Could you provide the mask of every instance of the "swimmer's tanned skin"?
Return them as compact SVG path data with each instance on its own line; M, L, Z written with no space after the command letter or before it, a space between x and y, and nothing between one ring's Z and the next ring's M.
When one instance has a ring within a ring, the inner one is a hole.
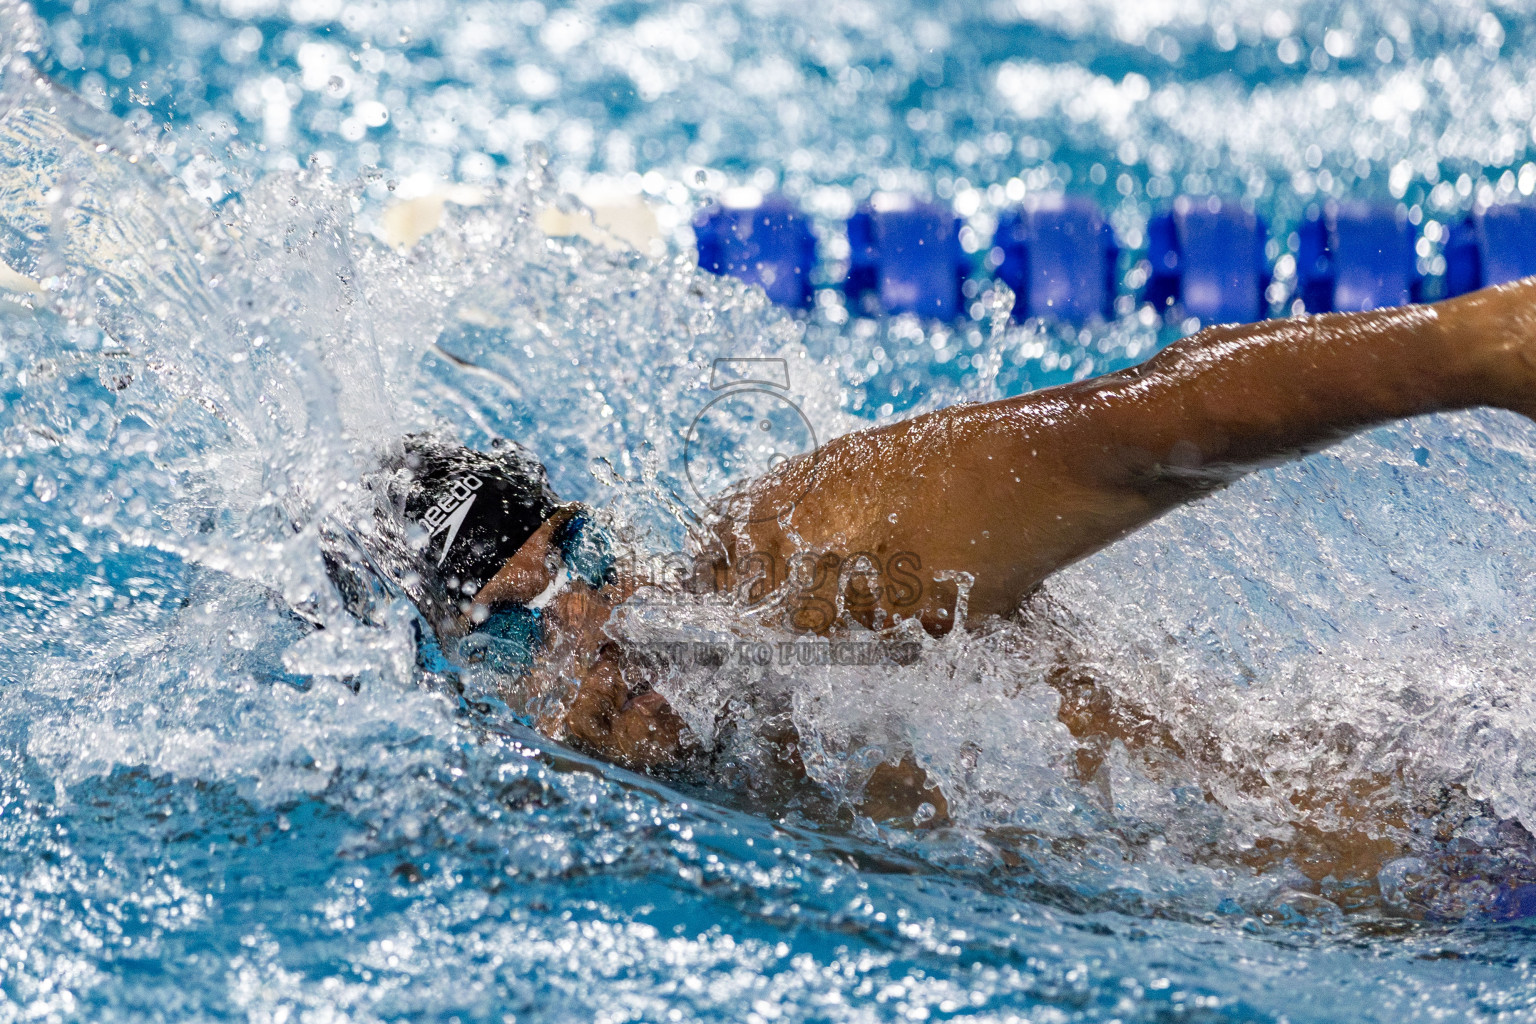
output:
M1025 595L1055 570L1093 553L1160 515L1254 469L1314 451L1371 425L1436 411L1487 405L1536 414L1536 278L1429 305L1210 328L1169 347L1139 367L998 402L952 407L895 424L844 436L754 482L733 500L736 518L719 529L725 552L706 568L729 585L747 586L759 569L738 553L770 553L781 560L803 550L838 554L914 552L927 579L963 572L972 576L966 619L1013 615ZM539 723L546 731L638 768L662 764L678 756L684 726L630 666L601 631L610 611L633 591L632 583L592 590L576 583L548 608L557 637L530 681L534 691L577 688ZM545 524L475 600L526 599L543 588L550 526ZM955 618L955 587L927 587L922 605L901 610L935 634L947 630ZM896 609L885 607L867 616L889 624ZM787 509L777 520L764 510Z
M967 608L970 617L1013 614L1023 596L1051 573L1104 547L1160 515L1254 469L1315 451L1366 427L1423 413L1485 405L1536 414L1536 278L1431 305L1213 327L1170 346L1138 367L1001 401L952 407L889 426L846 435L753 484L747 500L756 509L791 508L780 521L761 514L745 516L746 550L792 554L791 533L812 550L919 553L927 570L965 571L975 577ZM942 632L945 608L930 604L920 610L926 627Z

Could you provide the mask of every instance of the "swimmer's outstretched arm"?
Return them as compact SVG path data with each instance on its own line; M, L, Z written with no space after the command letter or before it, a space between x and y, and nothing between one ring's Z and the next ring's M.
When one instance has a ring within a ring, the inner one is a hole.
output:
M740 525L721 531L733 552L721 569L729 576L751 576L748 555L769 553L782 561L800 551L867 552L883 562L904 551L920 561L925 582L946 571L972 574L968 615L1010 614L1024 595L1053 571L1091 554L1163 513L1259 467L1319 449L1365 427L1432 411L1487 405L1536 414L1536 283L1534 278L1432 305L1276 320L1253 325L1213 327L1170 346L1139 367L998 402L952 407L906 421L842 437L754 482L735 505ZM886 595L879 597L888 614L916 614L936 633L947 628L955 592L941 584L913 608L890 607ZM762 510L790 508L775 521Z

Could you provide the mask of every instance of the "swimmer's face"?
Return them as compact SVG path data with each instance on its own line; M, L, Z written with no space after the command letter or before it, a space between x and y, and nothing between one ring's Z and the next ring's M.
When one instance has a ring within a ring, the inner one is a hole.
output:
M595 587L566 571L558 539L569 522L581 512L579 506L557 509L474 597L474 615L487 615L510 603L540 608L546 622L545 643L528 678L516 684L539 691L555 680L577 683L573 693L536 724L546 734L573 740L586 749L632 767L645 768L674 762L682 756L684 723L642 676L638 675L604 631L614 607L631 595L635 585L622 579Z
M558 596L554 591L564 576L561 551L557 539L570 522L581 512L581 506L573 504L557 508L472 598L475 612L494 611L499 605L518 604L526 606L542 606ZM598 590L607 591L612 585L605 585Z

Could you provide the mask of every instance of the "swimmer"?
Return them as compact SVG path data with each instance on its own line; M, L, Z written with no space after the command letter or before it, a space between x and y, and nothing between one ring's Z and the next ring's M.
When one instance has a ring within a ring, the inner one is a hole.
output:
M1129 369L1000 401L960 405L838 438L725 496L713 550L698 558L698 577L733 592L763 586L763 568L804 552L837 557L915 553L922 599L903 606L897 588L876 589L853 616L875 629L912 617L933 635L1016 614L1026 596L1054 571L1088 556L1168 511L1225 486L1249 471L1311 453L1370 426L1437 411L1487 405L1536 415L1536 278L1433 304L1207 328ZM630 658L603 630L611 614L643 581L623 579L606 564L587 509L557 501L535 459L507 444L487 456L419 439L408 444L404 460L405 498L395 506L426 535L421 603L440 634L510 644L524 659L509 669L506 686L515 706L531 708L541 732L640 770L673 763L687 754L685 723L651 687L643 659ZM1079 738L1096 729L1114 731L1113 716L1064 700L1062 718ZM872 787L924 791L925 782L910 764ZM792 624L830 633L837 622Z

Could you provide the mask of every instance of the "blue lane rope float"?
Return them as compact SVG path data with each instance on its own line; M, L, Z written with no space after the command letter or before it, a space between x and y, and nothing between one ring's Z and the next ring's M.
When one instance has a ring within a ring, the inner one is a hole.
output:
M1536 207L1519 204L1504 204L1473 212L1452 229L1445 250L1446 261L1445 288L1447 296L1459 295L1482 287L1505 283L1536 274Z
M888 314L913 313L933 319L952 320L964 311L963 285L970 272L970 263L958 240L964 222L945 206L905 196L879 196L862 207L846 222L850 249L850 265L843 289L855 309Z
M816 263L816 241L808 219L789 198L773 194L752 205L732 206L714 203L699 212L694 221L700 267L718 275L728 275L762 287L774 303L793 308L809 308L815 295L811 278Z
M1010 209L1001 214L993 244L1000 258L994 274L1015 292L1014 319L1020 321L1038 317L1078 324L1097 318L1112 319L1118 279L1117 269L1119 250L1113 231L1096 204L1078 197L1050 197Z
M1270 238L1264 220L1233 198L1184 196L1148 222L1148 280L1140 298L1161 312L1206 323L1254 322L1268 315L1272 272L1266 250ZM1034 199L1000 213L987 266L1016 293L1014 318L1056 320L1075 325L1113 316L1121 282L1118 241L1099 207L1088 198L1062 196ZM864 316L913 314L943 322L961 317L973 264L959 242L964 224L947 206L910 196L885 194L861 206L846 223L850 252L842 288L853 311ZM1331 201L1311 208L1297 230L1295 297L1308 312L1365 310L1419 301L1425 296L1417 233L1401 204ZM710 204L694 220L701 268L761 285L774 302L800 310L813 305L817 241L809 219L788 196L772 195L740 207ZM1448 296L1536 274L1536 206L1513 203L1477 210L1449 231L1443 292Z
M1409 223L1405 210L1387 204L1333 203L1311 210L1299 230L1298 293L1309 312L1358 311L1406 304L1421 297L1422 281L1417 269L1415 228Z
M1265 253L1267 231L1263 220L1237 203L1215 197L1200 200L1180 196L1171 209L1151 219L1148 228L1150 274L1145 297L1159 311L1172 308L1184 316L1195 316L1205 323L1246 323L1263 319L1267 311L1266 293L1272 276Z

